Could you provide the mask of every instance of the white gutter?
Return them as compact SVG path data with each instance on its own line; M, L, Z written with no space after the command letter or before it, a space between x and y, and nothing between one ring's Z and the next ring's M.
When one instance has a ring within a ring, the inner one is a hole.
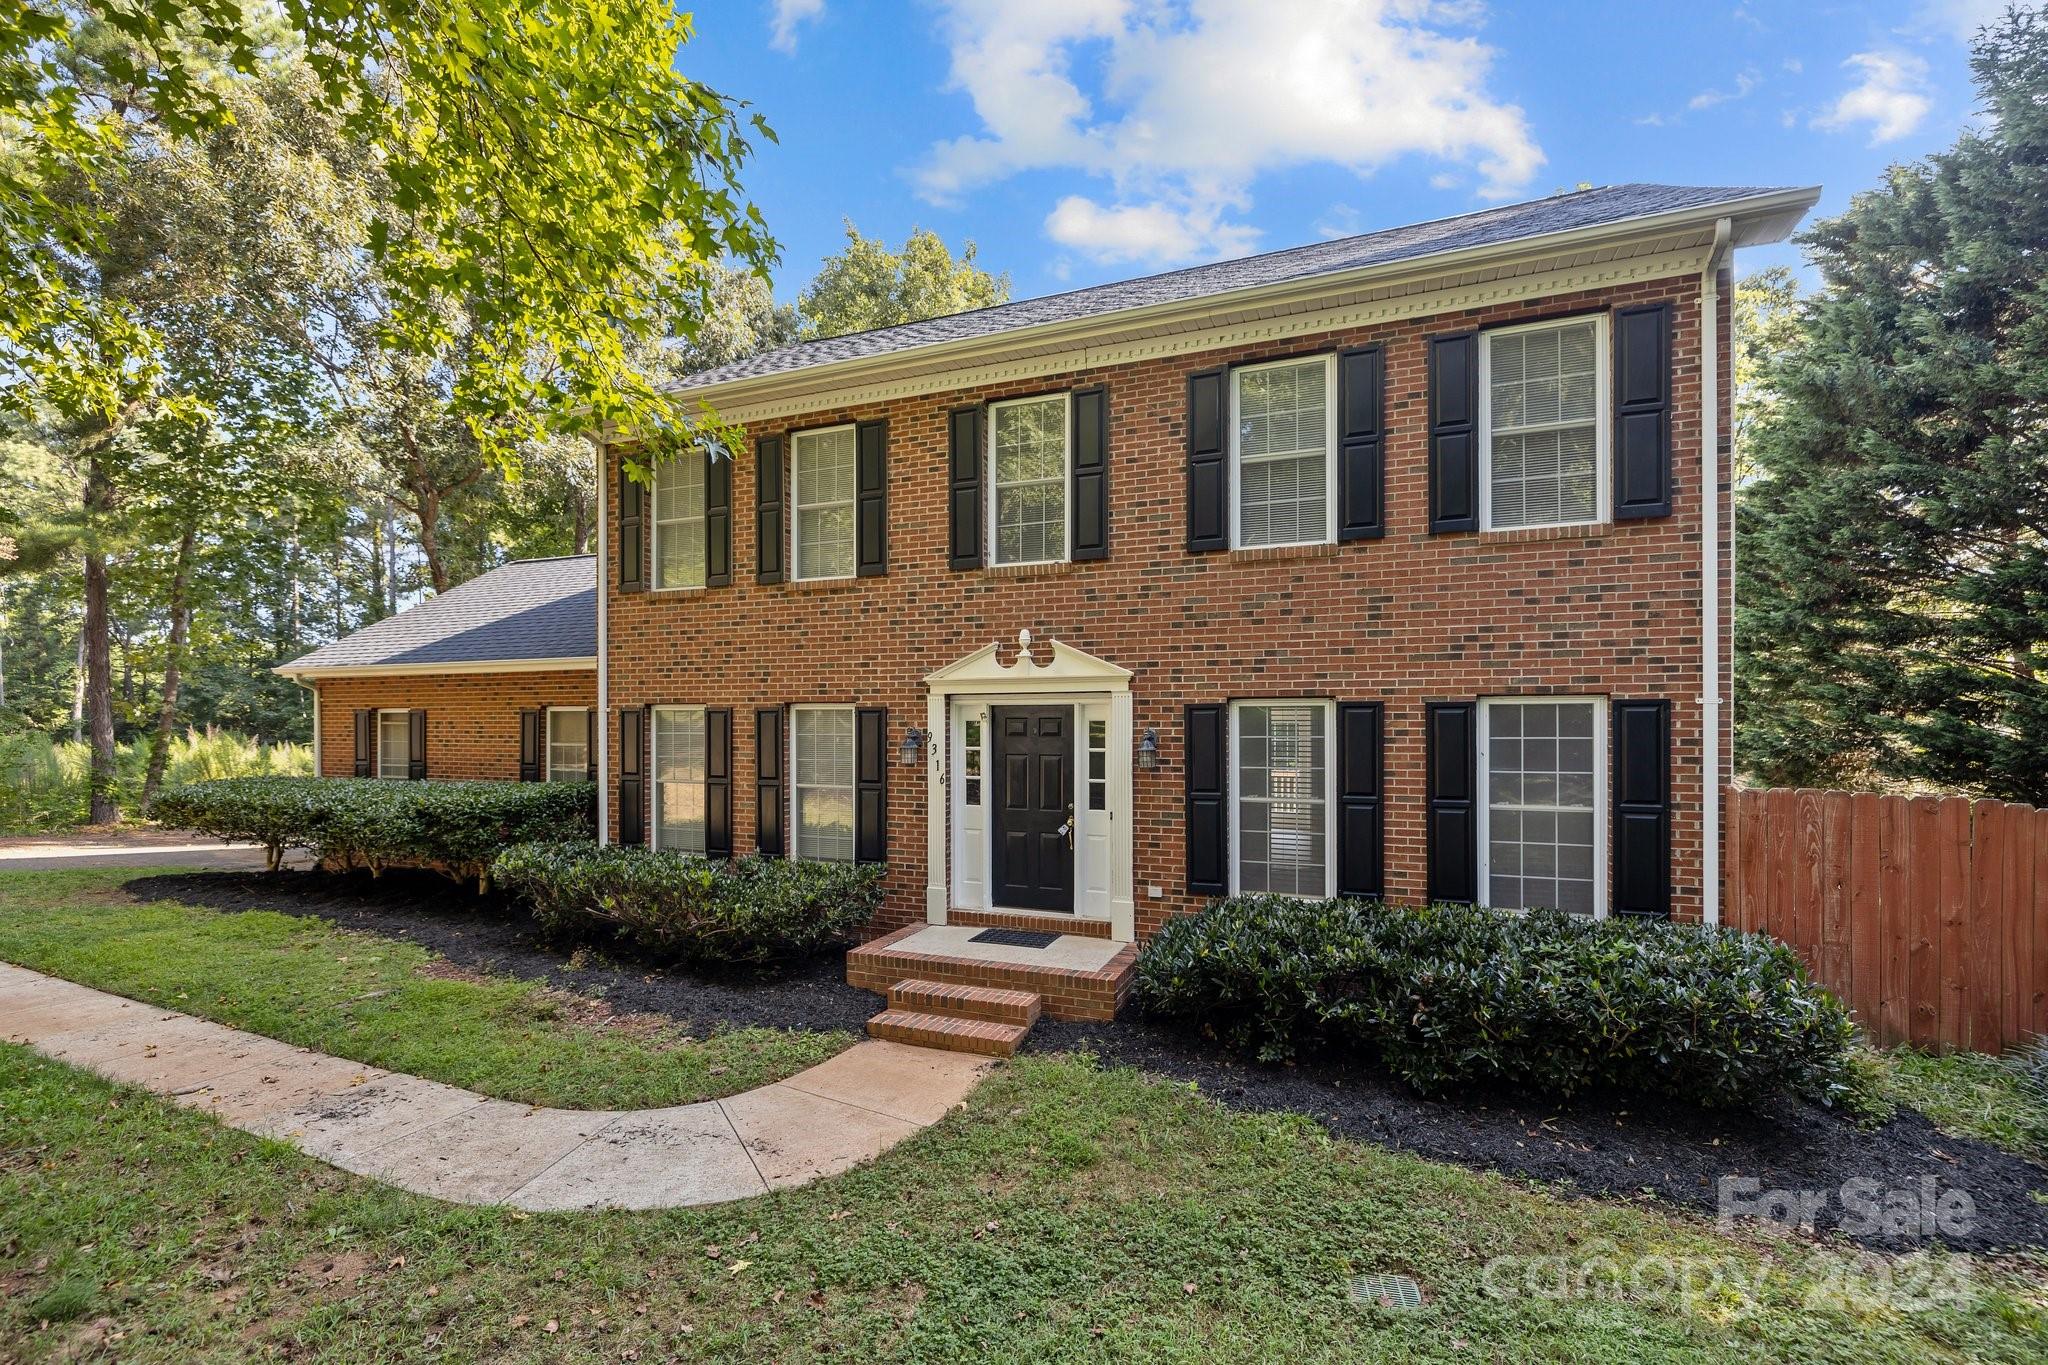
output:
M1721 886L1721 794L1719 778L1721 761L1722 674L1719 649L1721 629L1720 470L1719 271L1731 251L1732 223L1726 216L1716 222L1714 241L1701 277L1703 526L1702 531L1702 783L1702 915L1708 926L1720 924Z
M312 666L278 665L273 671L302 683L307 679L338 679L417 675L434 676L569 671L582 671L596 667L596 655L433 663L410 663Z
M597 646L596 665L597 678L595 731L597 746L596 836L599 846L608 844L609 727L608 620L608 575L606 545L606 492L609 476L607 446L601 441L593 441L596 457L595 504L596 529L595 552Z

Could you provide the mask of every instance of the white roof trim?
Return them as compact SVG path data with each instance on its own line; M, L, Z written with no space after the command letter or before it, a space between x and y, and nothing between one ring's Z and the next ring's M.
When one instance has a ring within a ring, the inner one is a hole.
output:
M276 666L273 672L295 679L320 679L414 675L476 674L596 670L596 656L554 658L468 661L436 663L394 663L298 668L288 664Z

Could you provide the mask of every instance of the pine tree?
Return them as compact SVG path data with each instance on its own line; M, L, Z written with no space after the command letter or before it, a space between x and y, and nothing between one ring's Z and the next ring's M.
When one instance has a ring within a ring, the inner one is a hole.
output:
M1984 118L1946 151L1902 167L1801 239L1824 284L1804 306L1797 337L1767 375L1777 397L1750 435L1751 479L1739 502L1738 761L1746 773L1770 783L1864 782L1929 785L2015 800L2048 802L2048 368L2048 28L2038 14L2016 10L1978 34L1971 61Z

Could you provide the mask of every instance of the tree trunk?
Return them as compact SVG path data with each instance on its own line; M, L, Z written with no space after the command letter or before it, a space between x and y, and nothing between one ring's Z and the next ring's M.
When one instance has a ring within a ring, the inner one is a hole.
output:
M120 814L116 798L115 747L108 602L109 586L107 558L103 550L90 543L84 564L85 704L90 743L89 788L89 822L98 825L118 823ZM88 460L84 499L89 527L97 531L106 529L115 495L102 460L96 455Z
M436 526L440 499L437 491L427 487L417 487L415 491L419 532L419 544L428 569L429 579L436 595L443 593L448 589L448 575L442 559Z
M71 741L74 745L83 742L83 725L85 694L86 650L86 637L82 626L77 645L71 716Z
M588 553L591 533L589 501L580 489L573 489L569 495L570 509L572 517L572 553L578 555Z
M175 724L182 661L189 637L190 609L189 592L196 535L195 528L188 524L183 531L178 547L170 599L170 634L164 667L162 699L143 786L142 801L146 808L160 787L164 774Z

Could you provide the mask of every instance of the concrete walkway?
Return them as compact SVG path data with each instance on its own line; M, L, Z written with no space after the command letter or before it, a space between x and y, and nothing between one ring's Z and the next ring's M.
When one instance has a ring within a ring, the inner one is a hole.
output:
M942 1117L965 1099L992 1063L988 1059L870 1040L783 1081L719 1100L653 1110L606 1112L538 1108L363 1065L0 963L0 1038L213 1115L230 1126L286 1141L342 1169L455 1203L510 1205L527 1210L646 1209L718 1203L809 1183L867 1161Z

